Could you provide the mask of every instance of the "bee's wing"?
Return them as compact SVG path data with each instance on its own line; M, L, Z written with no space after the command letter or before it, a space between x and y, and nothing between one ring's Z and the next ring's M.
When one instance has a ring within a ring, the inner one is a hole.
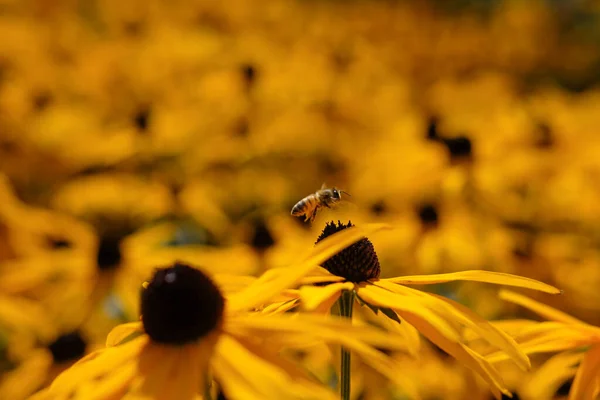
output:
M328 188L327 187L326 183L324 181L320 189L321 190Z

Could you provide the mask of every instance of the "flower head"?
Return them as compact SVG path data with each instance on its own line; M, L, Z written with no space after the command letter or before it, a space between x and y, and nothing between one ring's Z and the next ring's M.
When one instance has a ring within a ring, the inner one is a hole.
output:
M473 349L464 344L463 339L468 327L524 370L530 367L529 359L518 347L513 339L466 307L450 299L437 295L416 290L409 287L414 284L423 285L455 281L475 281L521 287L552 293L560 293L558 289L534 280L514 275L485 271L466 271L444 274L379 279L379 264L373 247L364 236L357 243L322 263L323 268L317 268L304 277L304 282L318 285L302 285L299 290L299 297L305 309L328 312L344 291L351 291L356 302L381 320L383 325L406 338L404 350L416 355L419 341L415 339L415 329L440 348L483 377L490 386L496 397L500 398L501 394L510 395L500 375L489 362ZM349 226L332 223L326 226L322 236L334 230L348 230Z
M300 399L335 399L334 394L289 360L278 355L275 350L293 340L301 337L333 344L342 344L391 377L395 374L392 361L375 348L400 349L399 339L364 326L354 326L348 322L329 316L274 314L266 312L248 311L276 295L283 289L293 283L304 273L361 238L364 232L355 228L323 240L303 263L293 266L291 276L273 274L258 278L240 292L230 293L222 291L217 283L204 272L189 265L178 263L156 270L152 278L144 287L141 297L142 321L121 325L115 328L107 338L107 348L95 352L85 357L57 378L49 388L38 395L37 399L87 399L92 391L97 399L120 398L136 398L141 395L159 399L164 393L169 393L170 398L193 399L207 390L213 390L212 379L227 397L234 399L292 398ZM395 382L403 382L402 377L398 377Z
M323 268L327 269L331 274L343 277L350 282L360 282L378 278L380 274L380 266L378 258L373 245L367 238L363 238L335 255L323 263ZM327 224L318 238L316 243L333 234L353 226L350 220L347 225L338 221L337 225L333 222Z

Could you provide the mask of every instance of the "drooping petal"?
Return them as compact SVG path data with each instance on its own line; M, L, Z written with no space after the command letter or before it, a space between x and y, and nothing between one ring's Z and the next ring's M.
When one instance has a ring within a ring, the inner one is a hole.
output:
M389 228L389 225L383 224L370 224L363 227L353 227L345 229L330 236L318 243L307 258L302 262L294 266L283 268L278 272L273 272L276 276L268 281L258 280L239 293L234 294L229 298L228 305L229 310L234 311L254 308L264 303L283 290L292 286L317 266L333 256L343 249L360 240L364 237L370 234L383 229Z
M341 282L337 283L333 283L326 286L302 286L300 289L300 295L302 306L305 310L311 311L314 310L324 303L333 298L337 299L343 290L351 290L354 288L354 284L350 282Z
M112 329L108 335L106 341L106 347L112 347L117 345L121 343L125 339L131 335L137 333L143 333L143 328L141 322L132 322L119 325Z
M515 338L522 351L528 354L559 351L573 349L598 342L598 338L592 336L595 332L589 330L586 326L578 325L568 325L556 322L542 322L523 329ZM499 362L507 359L506 353L496 352L486 356L486 359L491 362Z
M411 324L433 343L482 377L489 385L495 397L500 400L502 394L510 395L496 369L482 357L461 343L457 343L450 340L431 325L429 321L407 313L405 319Z
M569 400L593 400L595 399L594 395L597 389L598 382L600 375L600 345L595 345L587 351L580 366L575 376L574 381L569 394Z
M499 297L504 300L514 303L533 311L544 318L555 321L571 324L585 324L584 322L552 307L541 303L527 297L505 289L499 292Z
M342 318L327 316L304 314L295 315L267 315L256 318L249 316L242 316L231 318L226 327L226 331L233 330L237 332L246 331L249 336L260 336L270 332L274 332L290 334L302 334L309 337L319 338L328 342L340 343L340 332L344 332L344 336L376 347L394 350L401 350L405 347L399 338L369 326L353 324Z
M217 349L212 361L212 365L215 376L226 396L231 398L252 400L275 399L336 399L335 394L327 389L322 385L312 382L305 376L300 375L297 370L281 368L282 361L276 364L269 362L272 357L265 357L264 351L258 354L242 344L228 335L223 335L218 344Z
M489 321L493 326L514 338L520 334L526 329L530 328L535 325L540 323L538 321L519 319L515 320L507 320ZM463 339L467 342L474 342L482 339L480 335L471 329L467 328L463 333Z
M440 316L444 316L446 321L454 321L470 329L484 339L489 343L505 352L518 366L524 370L528 370L531 366L529 359L519 348L515 340L463 305L450 299L434 294L422 292L411 288L383 281L379 281L374 284L395 292L421 299L421 304L429 308Z
M381 312L375 313L370 307L360 307L358 311L363 313L363 317L372 321L386 330L402 337L402 341L406 347L405 349L411 356L416 357L420 349L420 336L417 330L412 325L408 323L399 316L397 317L401 320L401 324L392 320Z
M390 308L395 311L401 316L411 315L417 318L429 321L431 327L449 339L454 342L458 342L460 338L459 332L450 324L430 309L422 304L420 299L408 296L398 295L374 285L369 284L358 286L356 290L358 295L366 302L375 306Z
M429 294L447 304L452 308L460 312L456 315L461 323L473 330L490 343L506 353L516 364L524 370L530 369L531 365L529 359L526 354L519 349L517 342L507 334L491 324L463 305L445 297L433 294Z
M57 377L51 386L52 391L59 393L71 393L79 383L94 380L95 378L115 373L116 369L124 365L131 360L136 358L143 350L148 343L148 337L144 335L135 339L120 346L103 349L91 354L94 356L87 358L87 362L79 362L67 370Z
M420 285L435 284L456 281L472 281L519 287L531 289L553 294L560 294L560 290L552 286L536 280L511 274L480 270L470 270L458 272L439 274L407 276L385 279L387 281L399 284L410 285Z
M520 391L525 398L538 399L551 399L562 384L575 375L578 365L583 358L584 353L579 352L575 353L569 352L563 352L549 359L539 368L535 372Z

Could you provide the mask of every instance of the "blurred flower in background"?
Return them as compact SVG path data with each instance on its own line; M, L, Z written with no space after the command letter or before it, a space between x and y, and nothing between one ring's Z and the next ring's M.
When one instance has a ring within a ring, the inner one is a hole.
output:
M218 281L226 294L240 289L270 270L297 262L299 254L312 246L324 221L385 222L397 228L372 237L385 278L482 270L533 278L564 290L561 296L532 295L532 301L542 302L592 326L600 326L600 230L600 137L596 132L600 122L600 8L595 2L519 1L356 1L236 0L225 4L201 0L186 2L138 1L2 0L0 8L0 108L0 398L21 399L42 388L74 360L100 347L113 327L138 319L140 286L158 266L182 261L231 278ZM427 285L424 290L462 304L487 320L528 320L523 308L499 299L492 285L448 283ZM292 205L325 184L346 190L353 196L335 208L322 210L312 226L289 215ZM418 377L423 398L434 398L436 386L450 398L461 398L477 379L469 370L454 367L446 385ZM422 370L442 371L454 362L433 351L423 350ZM366 384L369 371L357 362L356 389L363 385L365 399L386 396ZM268 311L296 310L298 293L289 288ZM524 388L531 374L515 374L497 364L510 389ZM310 371L321 372L324 356L307 352L301 357ZM559 361L573 370L579 360ZM549 385L539 396L555 397ZM546 360L532 357L534 367Z

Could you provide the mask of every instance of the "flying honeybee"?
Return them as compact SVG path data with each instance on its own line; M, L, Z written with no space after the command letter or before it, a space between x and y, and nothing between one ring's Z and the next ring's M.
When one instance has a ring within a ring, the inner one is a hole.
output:
M323 207L331 208L331 206L341 200L341 194L343 193L350 196L350 194L342 190L335 188L326 188L326 184L323 184L320 190L307 196L295 204L291 211L291 215L296 216L305 216L305 222L310 220L311 223L315 218L319 209Z

